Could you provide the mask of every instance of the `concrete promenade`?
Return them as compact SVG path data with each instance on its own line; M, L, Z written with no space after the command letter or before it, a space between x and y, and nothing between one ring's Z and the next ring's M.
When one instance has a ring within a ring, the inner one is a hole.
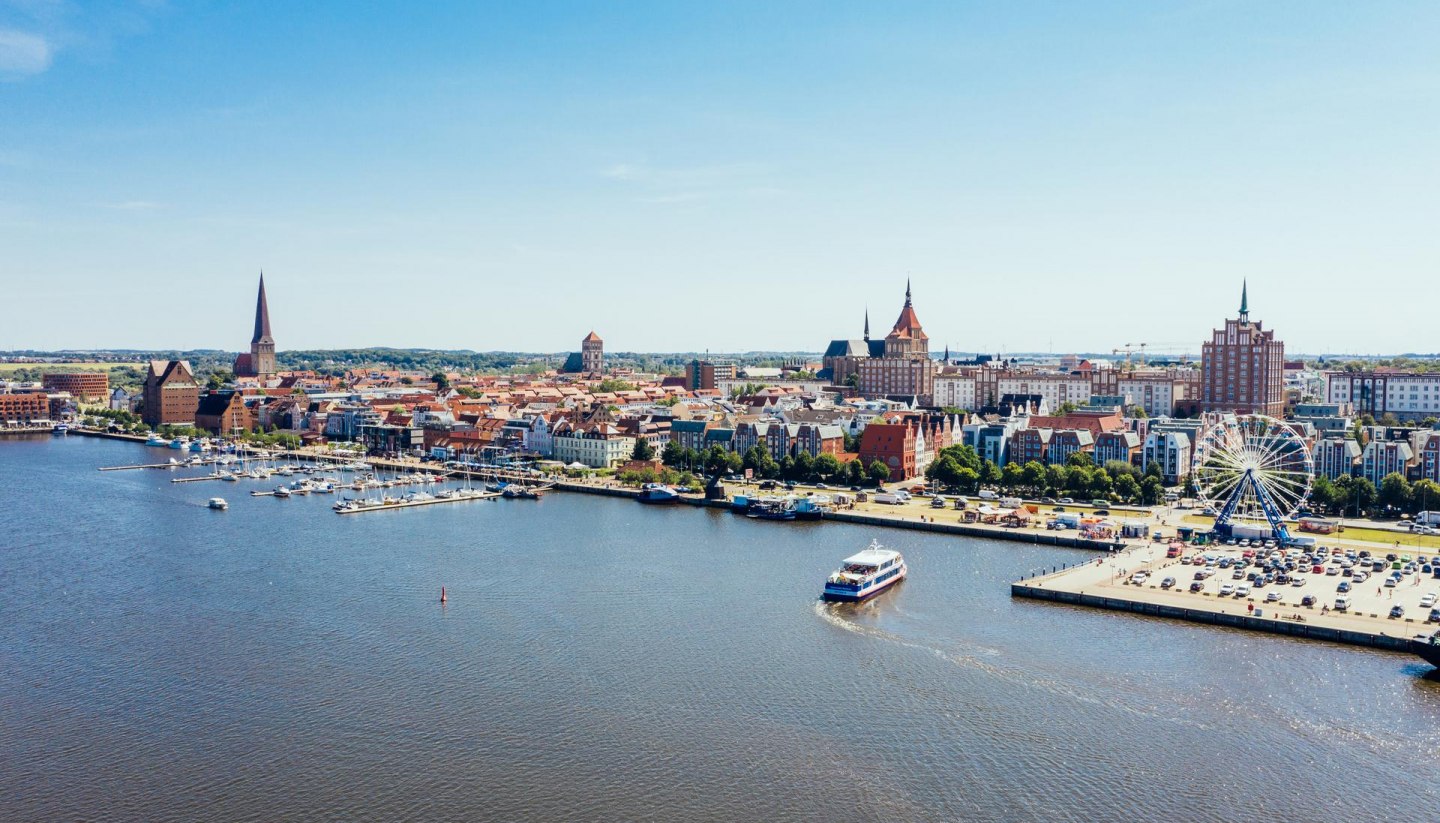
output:
M1012 596L1053 601L1393 650L1407 651L1409 638L1433 632L1438 627L1424 622L1429 610L1417 605L1426 593L1440 593L1440 579L1410 574L1399 587L1383 587L1381 575L1369 577L1364 583L1352 584L1352 608L1345 613L1332 610L1339 582L1348 579L1339 575L1301 574L1302 586L1269 585L1242 598L1219 595L1220 587L1246 582L1233 579L1230 570L1221 570L1204 582L1203 592L1188 591L1198 567L1164 557L1164 548L1160 546L1132 548L1108 557L1025 578L1012 584ZM1400 604L1407 610L1404 618L1388 618L1392 605ZM1142 584L1131 582L1135 572L1149 571L1148 579ZM1312 606L1300 606L1301 598L1312 594L1318 601ZM1159 585L1168 576L1177 580L1169 590ZM1278 601L1268 601L1271 591L1280 594ZM1204 551L1191 548L1186 553L1191 555Z

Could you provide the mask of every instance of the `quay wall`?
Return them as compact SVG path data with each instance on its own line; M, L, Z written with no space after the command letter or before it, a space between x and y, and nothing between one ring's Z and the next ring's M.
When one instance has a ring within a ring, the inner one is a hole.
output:
M1409 638L1315 626L1304 623L1240 614L1226 614L1217 612L1053 589L1018 581L1010 586L1012 596L1106 609L1270 633L1404 652L1409 651Z

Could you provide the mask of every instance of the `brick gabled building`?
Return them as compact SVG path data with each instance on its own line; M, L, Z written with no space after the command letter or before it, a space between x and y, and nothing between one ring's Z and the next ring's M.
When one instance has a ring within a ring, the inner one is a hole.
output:
M199 399L195 413L195 427L220 435L230 435L249 430L252 426L250 413L240 392L231 391L209 393Z
M863 465L867 467L877 459L890 468L890 481L899 481L918 475L917 452L919 427L913 423L903 422L888 423L877 421L869 424L862 434L858 455Z
M188 361L163 361L153 360L148 363L147 375L143 389L144 406L142 412L142 421L151 426L173 425L188 426L193 425L199 401L199 387L193 375L193 371Z

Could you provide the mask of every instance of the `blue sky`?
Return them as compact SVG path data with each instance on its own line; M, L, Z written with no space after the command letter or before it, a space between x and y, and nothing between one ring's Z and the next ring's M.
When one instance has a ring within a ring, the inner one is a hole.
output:
M1237 305L1241 279L1249 278L1252 313L1277 329L1292 351L1437 351L1433 295L1440 271L1440 3L997 3L80 3L0 0L0 347L245 347L256 275L264 267L281 349L373 345L550 351L571 349L594 327L614 350L820 349L828 338L856 335L867 304L880 332L895 318L908 275L932 344L962 351L1094 351L1138 341L1195 347Z

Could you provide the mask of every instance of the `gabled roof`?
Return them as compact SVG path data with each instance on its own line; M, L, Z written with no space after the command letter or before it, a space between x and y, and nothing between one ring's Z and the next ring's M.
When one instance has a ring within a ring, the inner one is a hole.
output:
M895 324L887 338L893 338L923 340L927 340L928 338L921 326L912 304L909 285L907 281L906 299L903 308Z

